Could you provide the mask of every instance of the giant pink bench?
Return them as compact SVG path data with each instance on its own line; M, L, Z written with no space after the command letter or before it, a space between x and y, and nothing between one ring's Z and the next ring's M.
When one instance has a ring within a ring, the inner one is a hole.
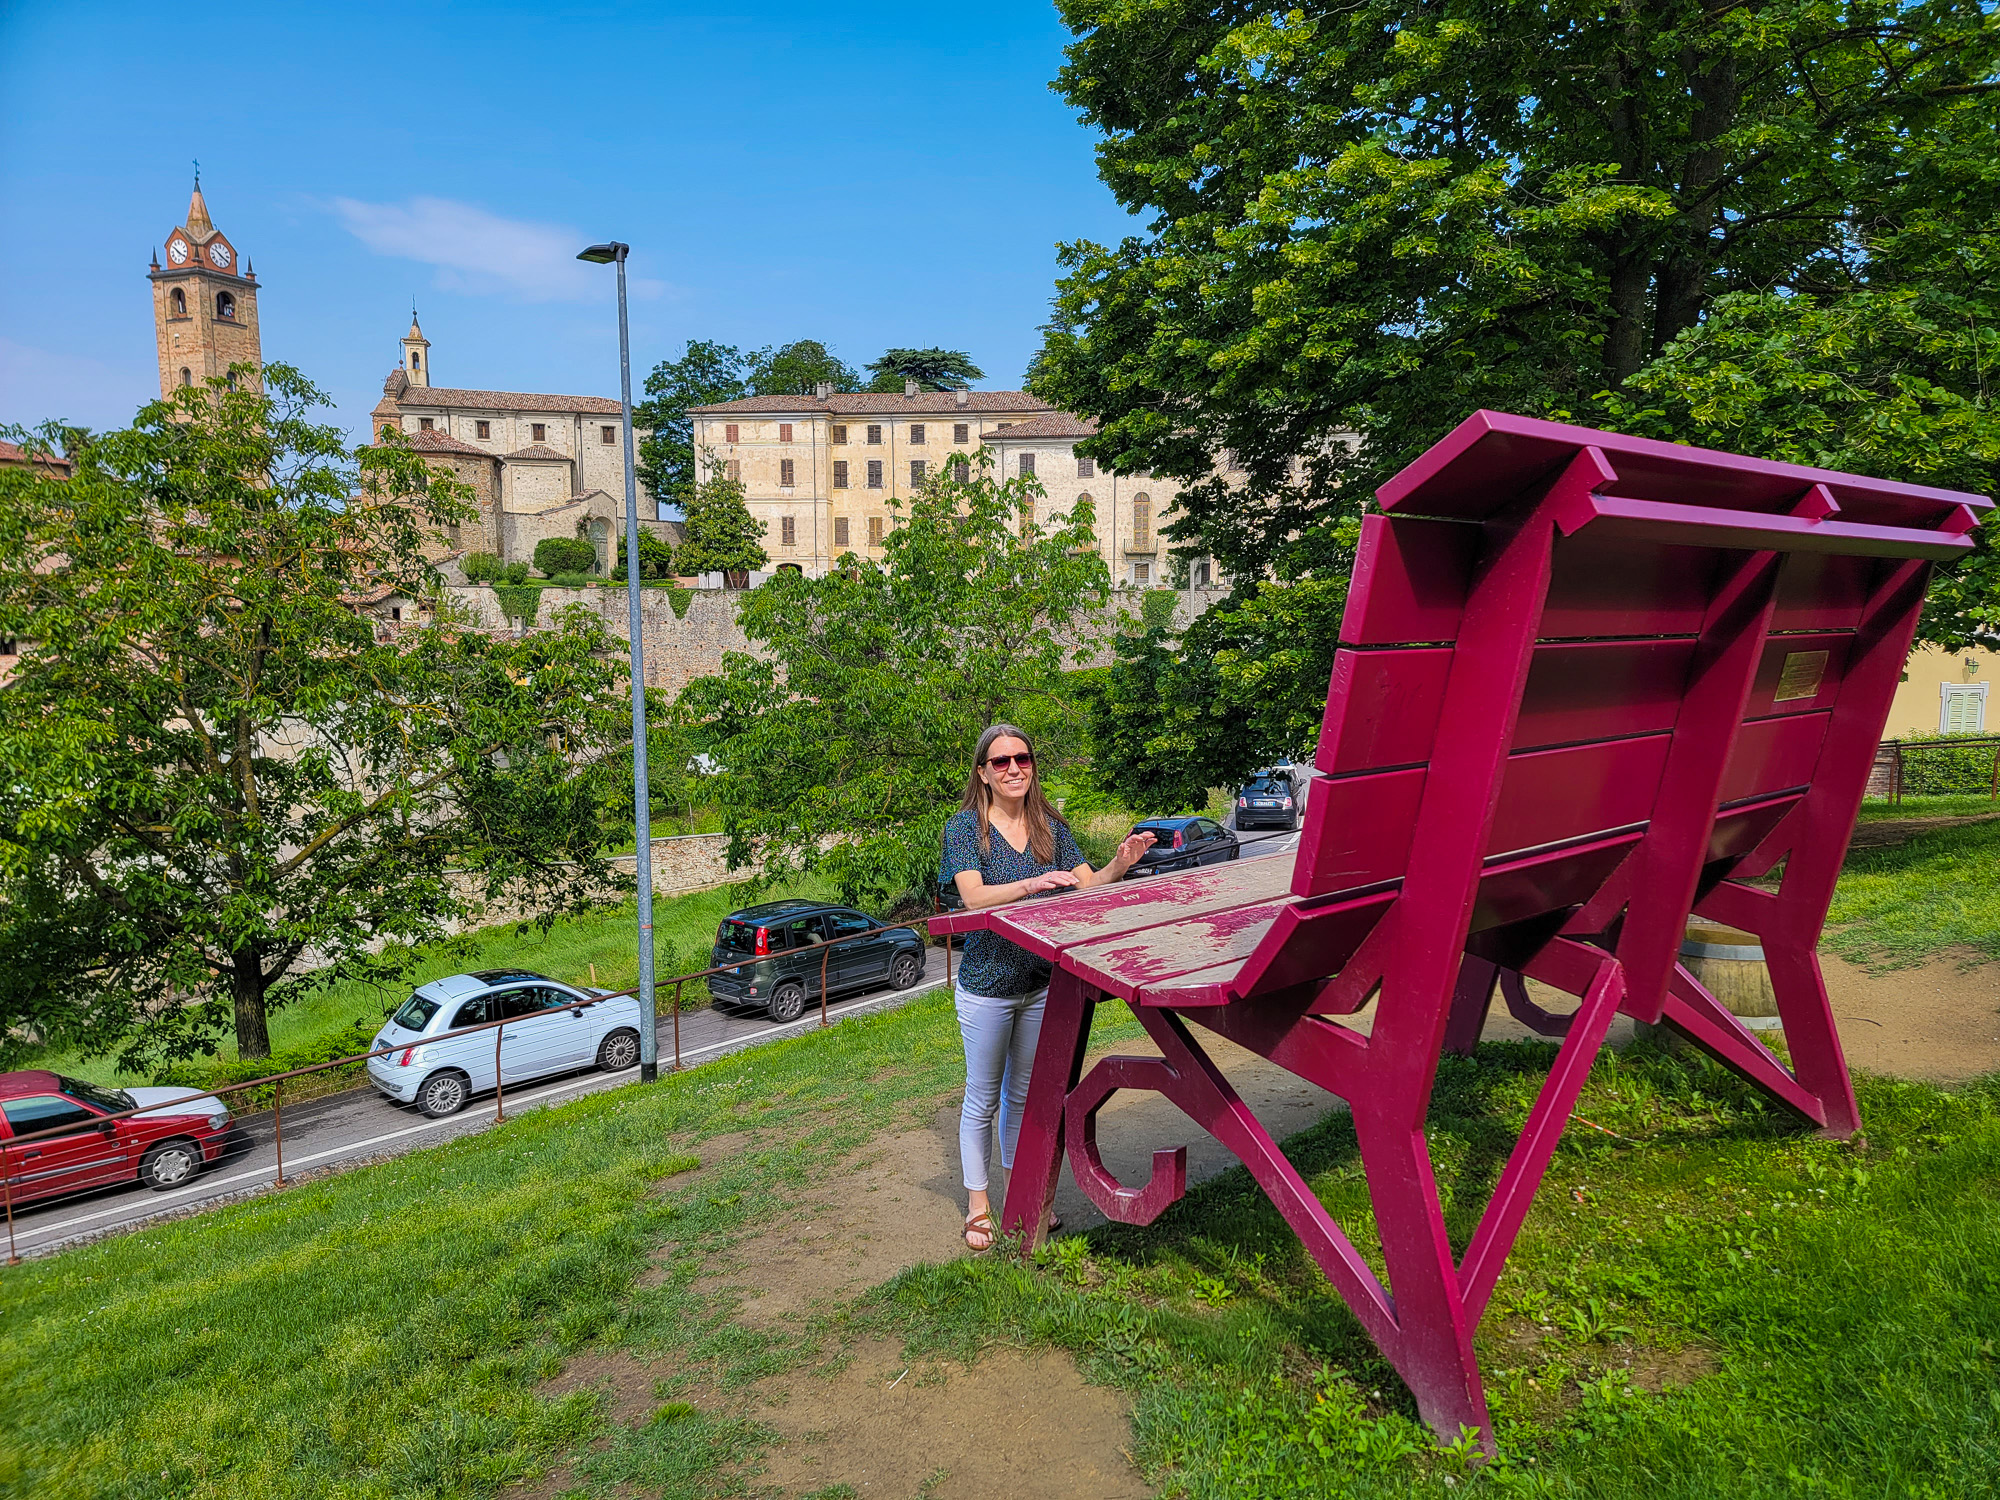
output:
M1244 1162L1445 1438L1491 1430L1471 1338L1614 1013L1673 1029L1829 1136L1855 1131L1858 1111L1814 951L1934 563L1964 555L1986 499L1480 411L1384 487L1362 529L1296 861L1270 857L938 919L934 928L994 931L1053 962L1054 975L1002 1226L1031 1245L1042 1231L1066 1149L1080 1189L1113 1221L1148 1224L1186 1191L1186 1149L1158 1150L1146 1185L1126 1188L1101 1163L1097 1112L1120 1088L1161 1092ZM1424 1128L1440 1054L1474 1047L1497 989L1520 1020L1562 1045L1469 1243L1454 1249L1441 1210ZM1350 1107L1389 1280L1385 1286L1196 1040L1188 1023L1208 1028L1342 1098ZM1694 912L1760 937L1792 1062L1789 1068L1676 962ZM1080 1078L1095 1004L1126 1001L1163 1056L1104 1058ZM1522 975L1579 998L1573 1013L1548 1012L1527 994ZM1371 1027L1343 1024L1375 1000Z

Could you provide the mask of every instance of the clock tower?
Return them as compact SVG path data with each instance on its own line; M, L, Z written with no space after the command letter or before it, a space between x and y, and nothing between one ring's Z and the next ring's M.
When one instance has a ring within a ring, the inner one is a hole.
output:
M164 266L156 253L149 273L153 294L162 397L182 386L202 387L209 378L228 378L231 365L246 364L262 369L255 272L211 222L197 175L185 223L172 230L167 238Z

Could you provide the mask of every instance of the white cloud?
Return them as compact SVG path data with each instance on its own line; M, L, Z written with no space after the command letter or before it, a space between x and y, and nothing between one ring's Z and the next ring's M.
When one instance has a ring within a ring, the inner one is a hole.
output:
M443 198L417 197L400 204L378 204L343 198L334 200L333 209L350 232L375 252L437 267L435 282L442 289L472 294L505 294L529 301L585 301L609 297L614 287L610 270L575 260L577 252L592 240L570 227L501 217L473 204ZM629 289L634 296L657 297L663 289L662 283L632 276Z

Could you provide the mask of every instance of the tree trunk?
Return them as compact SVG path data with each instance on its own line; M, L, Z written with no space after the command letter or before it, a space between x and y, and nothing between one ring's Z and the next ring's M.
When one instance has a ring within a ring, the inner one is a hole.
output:
M234 1022L239 1058L249 1060L268 1058L271 1054L268 1026L262 952L256 949L238 950L233 956L231 981L234 1007Z

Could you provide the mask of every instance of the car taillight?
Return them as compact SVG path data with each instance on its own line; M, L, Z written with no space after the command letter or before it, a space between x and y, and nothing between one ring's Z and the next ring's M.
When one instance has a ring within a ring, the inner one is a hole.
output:
M754 953L759 956L767 956L769 952L769 940L768 927L759 927L756 931Z
M416 1050L413 1046L404 1050L398 1062L398 1066L403 1067L407 1067L411 1065L413 1056Z
M1177 829L1173 837L1172 848L1177 850L1183 847L1183 833Z

